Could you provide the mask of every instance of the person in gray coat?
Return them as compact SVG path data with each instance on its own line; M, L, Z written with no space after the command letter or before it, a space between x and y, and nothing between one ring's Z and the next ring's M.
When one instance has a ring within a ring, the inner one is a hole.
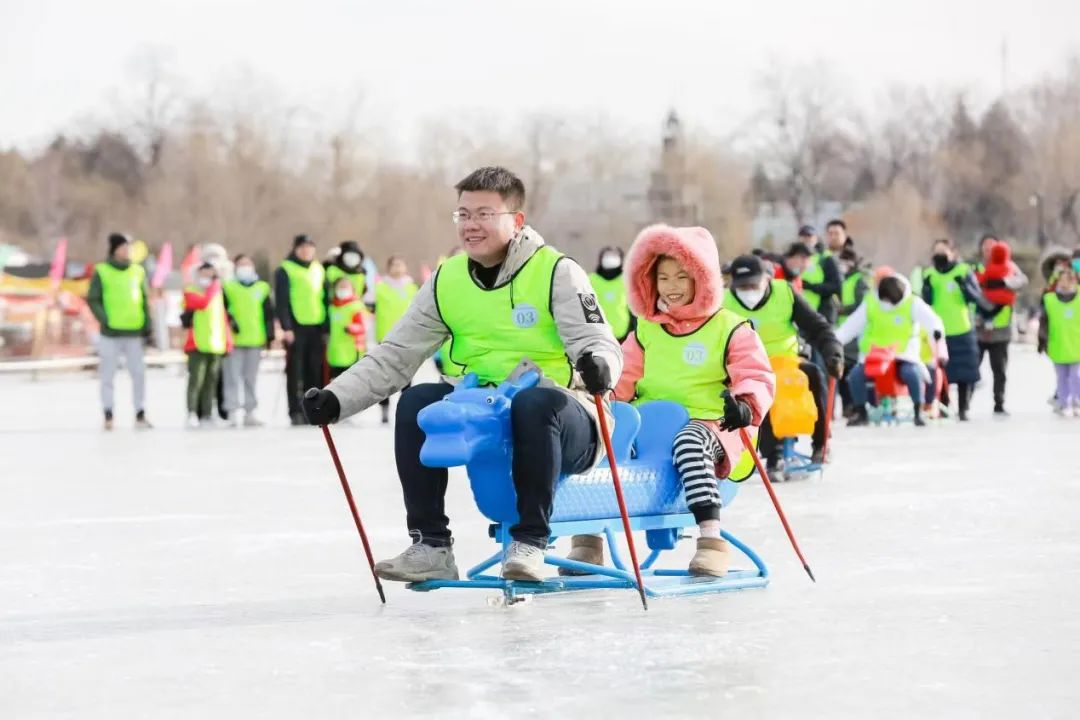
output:
M302 406L310 424L327 424L362 411L405 387L418 369L448 337L451 341L445 362L461 374L476 373L483 384L496 384L527 369L539 368L544 376L539 386L519 392L512 401L513 473L520 520L510 531L513 539L503 563L503 578L530 581L543 580L543 556L551 532L548 524L556 482L561 474L586 472L600 459L603 450L592 394L609 391L622 372L622 351L603 315L585 271L575 262L552 248L525 222L523 181L502 167L484 167L457 183L458 205L452 216L463 253L447 260L419 290L410 307L384 340L322 391L307 392ZM395 420L395 458L405 500L407 526L414 543L398 556L375 564L377 574L384 579L407 582L458 578L444 502L448 471L424 466L418 458L424 439L416 414L454 389L446 376L441 382L415 385L402 393Z

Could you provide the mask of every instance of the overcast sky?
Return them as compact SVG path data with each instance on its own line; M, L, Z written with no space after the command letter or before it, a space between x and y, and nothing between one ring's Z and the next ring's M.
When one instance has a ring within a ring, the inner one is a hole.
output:
M606 114L631 127L657 128L666 109L674 103L691 122L723 125L726 118L743 118L754 99L754 83L771 64L822 63L832 69L854 101L868 108L887 86L897 83L970 91L975 102L984 102L1001 90L1001 41L1007 41L1007 82L1014 87L1060 69L1070 55L1080 52L1080 0L906 0L899 2L812 0L722 0L637 2L412 0L271 2L267 0L0 0L0 146L33 146L88 117L109 118L110 104L132 83L132 59L150 48L167 54L188 95L208 94L246 66L285 102L303 104L331 123L358 91L388 128L410 128L420 116L492 111L508 119L539 108Z

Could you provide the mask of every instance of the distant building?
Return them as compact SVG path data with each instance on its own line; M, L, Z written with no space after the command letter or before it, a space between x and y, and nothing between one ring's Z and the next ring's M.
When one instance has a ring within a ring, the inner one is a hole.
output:
M671 110L664 124L659 165L651 174L647 197L654 221L679 226L701 225L703 215L701 191L688 175L686 164L685 145L681 123L675 111Z

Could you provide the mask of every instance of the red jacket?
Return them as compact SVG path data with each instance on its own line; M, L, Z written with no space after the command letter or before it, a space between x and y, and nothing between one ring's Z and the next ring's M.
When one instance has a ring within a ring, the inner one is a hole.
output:
M192 287L184 291L184 310L196 311L205 310L216 295L222 292L220 282L216 280L203 292L196 292ZM232 351L233 347L232 333L229 318L222 304L222 311L226 337L226 354ZM194 336L193 322L192 327L188 329L184 346L184 352L190 352L197 351Z
M1016 292L1004 286L1004 280L1013 273L1009 246L1003 242L997 242L990 249L990 263L986 265L983 271L975 273L984 295L989 301L999 305L1011 306L1015 303Z

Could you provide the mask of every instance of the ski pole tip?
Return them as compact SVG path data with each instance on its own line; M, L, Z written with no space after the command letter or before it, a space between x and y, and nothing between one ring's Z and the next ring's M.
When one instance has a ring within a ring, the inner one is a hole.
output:
M816 580L812 571L808 565L809 564L804 564L804 569L807 573L812 582L816 583Z

